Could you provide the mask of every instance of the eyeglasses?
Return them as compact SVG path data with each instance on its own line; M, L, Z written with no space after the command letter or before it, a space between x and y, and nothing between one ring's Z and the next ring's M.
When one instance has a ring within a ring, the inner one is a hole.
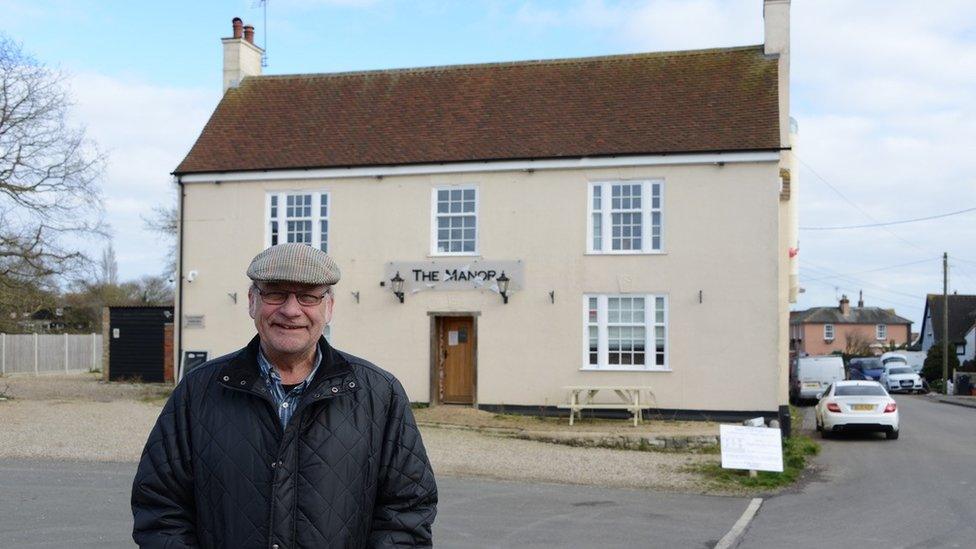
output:
M299 304L305 306L314 306L319 305L322 301L329 293L328 291L320 295L305 293L292 292L272 290L273 291L266 291L259 288L255 288L264 303L270 305L280 305L285 303L288 299L290 295L295 295Z

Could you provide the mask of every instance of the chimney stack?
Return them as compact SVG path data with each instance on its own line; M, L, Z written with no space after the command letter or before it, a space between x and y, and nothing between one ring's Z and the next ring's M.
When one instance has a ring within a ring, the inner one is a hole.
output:
M223 50L223 91L237 87L245 77L260 75L262 71L261 64L263 50L254 44L254 27L250 25L245 25L240 18L236 17L232 19L232 36L228 38L222 38Z
M863 290L862 290L860 291L859 292L859 297L858 306L859 308L863 308L864 307L863 294Z
M780 136L782 145L786 147L790 147L790 112L789 87L790 65L790 0L764 0L763 5L764 31L764 53L770 56L774 55L778 56L778 76Z
M840 301L839 307L841 314L845 317L849 315L850 311L849 299L846 295L842 295Z

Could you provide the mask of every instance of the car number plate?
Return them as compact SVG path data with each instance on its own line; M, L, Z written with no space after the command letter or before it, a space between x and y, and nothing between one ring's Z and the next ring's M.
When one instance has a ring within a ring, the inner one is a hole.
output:
M803 386L810 388L817 388L821 385L817 382L807 382L803 384L805 385Z
M854 404L853 406L852 404L852 409L856 411L870 411L874 409L874 405L868 404Z

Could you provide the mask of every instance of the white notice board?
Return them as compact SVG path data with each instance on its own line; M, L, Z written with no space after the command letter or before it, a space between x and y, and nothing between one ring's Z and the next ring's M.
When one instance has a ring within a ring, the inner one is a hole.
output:
M783 465L781 433L779 428L750 427L730 425L720 425L720 437L722 468L783 472Z

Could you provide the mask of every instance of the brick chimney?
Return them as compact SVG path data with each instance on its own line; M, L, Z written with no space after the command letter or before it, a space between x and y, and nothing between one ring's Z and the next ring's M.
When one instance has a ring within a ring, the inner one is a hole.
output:
M862 289L859 293L858 308L863 308L864 306L863 295L863 291Z
M848 316L850 312L850 306L848 297L846 295L842 295L839 304L839 308L843 316Z
M223 50L223 91L236 87L248 76L261 75L261 62L263 50L254 44L254 27L250 25L245 25L240 18L236 17L232 21L232 36L228 38L222 38Z

